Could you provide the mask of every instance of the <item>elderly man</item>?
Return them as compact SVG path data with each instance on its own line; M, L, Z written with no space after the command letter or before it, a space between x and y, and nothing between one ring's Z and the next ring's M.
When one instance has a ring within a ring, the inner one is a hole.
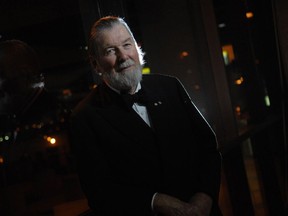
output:
M183 86L177 78L161 74L142 75L143 54L126 22L118 17L108 16L100 19L92 27L89 44L89 56L93 67L103 80L74 110L71 119L71 141L78 164L79 176L90 206L96 215L119 216L126 215L149 216L154 214L168 216L221 215L217 204L220 181L221 158L217 148L217 142L214 132L194 105Z

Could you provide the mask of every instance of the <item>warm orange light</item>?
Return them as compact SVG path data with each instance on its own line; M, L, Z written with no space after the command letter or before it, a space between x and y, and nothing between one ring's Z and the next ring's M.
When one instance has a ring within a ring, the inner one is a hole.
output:
M246 18L249 19L253 17L254 16L253 12L246 12Z
M242 84L244 80L243 77L238 78L240 79L235 80L235 84L237 85L241 85Z
M71 90L69 89L64 89L63 91L62 89L62 94L65 96L71 96L72 94Z
M226 45L222 46L222 54L224 59L225 65L227 65L231 63L235 58L233 47L231 44Z
M1 155L0 157L0 164L3 164L4 163L4 159Z
M240 115L241 113L241 107L240 106L236 106L235 109L237 115Z
M188 56L190 54L186 51L183 51L182 53L181 51L180 58L184 58Z
M47 140L46 141L50 143L52 145L56 144L56 139L52 137L44 135L46 136L42 137Z

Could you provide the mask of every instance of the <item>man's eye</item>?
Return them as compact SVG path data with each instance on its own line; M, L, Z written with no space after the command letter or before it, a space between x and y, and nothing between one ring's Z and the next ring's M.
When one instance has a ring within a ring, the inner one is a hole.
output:
M130 43L125 43L124 46L124 48L129 48L133 45Z
M105 55L110 55L115 53L115 49L111 48L109 50L108 48L105 52Z

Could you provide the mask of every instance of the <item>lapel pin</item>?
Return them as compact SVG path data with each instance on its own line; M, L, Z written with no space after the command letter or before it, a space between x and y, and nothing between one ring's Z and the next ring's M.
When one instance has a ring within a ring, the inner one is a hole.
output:
M163 103L160 101L156 102L155 101L154 106L162 105L161 104Z

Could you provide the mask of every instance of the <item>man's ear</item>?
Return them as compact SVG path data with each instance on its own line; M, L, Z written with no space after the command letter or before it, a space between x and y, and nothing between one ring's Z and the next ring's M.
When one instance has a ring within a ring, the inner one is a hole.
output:
M95 58L90 61L93 68L97 75L98 74L99 76L103 75L98 71L100 71L100 67L96 59Z

